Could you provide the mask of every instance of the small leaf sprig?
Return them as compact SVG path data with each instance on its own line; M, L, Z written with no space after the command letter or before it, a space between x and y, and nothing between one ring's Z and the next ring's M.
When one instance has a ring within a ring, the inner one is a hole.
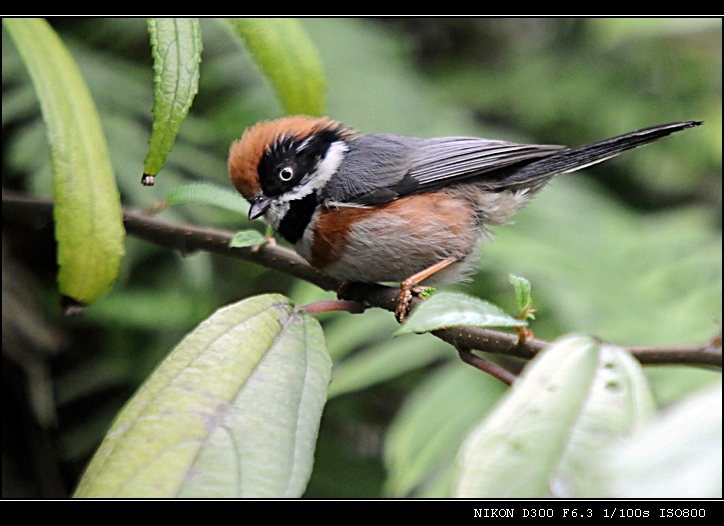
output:
M530 281L522 277L510 274L509 281L514 287L519 311L517 319L526 322L526 325L516 326L514 328L518 334L520 343L523 344L528 340L534 338L534 334L527 326L527 321L535 319L535 309L533 305L531 294L531 286Z

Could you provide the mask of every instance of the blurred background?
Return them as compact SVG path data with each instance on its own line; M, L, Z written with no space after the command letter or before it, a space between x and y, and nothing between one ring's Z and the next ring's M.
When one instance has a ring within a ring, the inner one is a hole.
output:
M515 313L515 298L507 275L518 274L531 280L537 317L531 328L539 338L552 339L571 331L589 333L619 344L696 344L716 336L721 324L721 115L722 19L385 18L381 19L302 19L320 52L328 80L328 115L364 132L392 132L422 136L469 135L523 142L577 145L664 122L698 119L706 124L576 174L560 176L515 218L515 225L497 228L473 282L452 287L485 298ZM315 287L251 264L205 253L184 256L128 236L122 272L112 291L73 320L59 316L52 224L26 227L3 220L2 284L3 396L3 498L67 497L116 413L151 371L188 331L219 307L257 293L282 292L300 304L334 297ZM337 313L320 316L335 365L307 497L445 496L459 441L505 391L502 385L459 361L455 350L431 336L391 336L397 325L389 312L370 311L360 315ZM231 142L257 120L281 116L282 110L270 87L238 43L218 21L202 19L203 47L200 91L154 188L139 185L150 130L153 80L148 35L144 19L50 19L75 58L99 108L124 206L143 208L164 197L171 188L194 180L229 185L225 159ZM3 31L2 71L3 187L50 198L52 185L46 133L31 83L13 45ZM720 376L720 372L688 367L651 367L646 370L661 408ZM237 230L248 227L246 218L200 204L164 210L162 218Z

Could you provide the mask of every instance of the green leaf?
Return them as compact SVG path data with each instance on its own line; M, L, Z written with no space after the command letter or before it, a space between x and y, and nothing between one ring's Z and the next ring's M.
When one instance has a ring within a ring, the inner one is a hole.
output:
M272 83L287 113L320 116L326 112L326 80L318 50L303 27L295 19L279 18L270 19L256 18L235 18L228 21L234 35L244 42L257 63Z
M241 197L239 193L230 188L210 183L190 183L184 185L176 186L167 193L165 200L166 206L171 206L187 204L207 204L238 213L246 217L248 214L249 205L247 201Z
M455 493L457 497L500 498L583 497L598 494L601 482L597 475L602 472L600 460L607 448L623 436L632 433L651 418L654 410L653 398L639 366L628 354L618 348L598 346L590 337L570 336L559 341L532 361L507 395L496 408L468 437L462 449Z
M228 245L233 248L256 246L266 242L266 238L262 234L255 230L245 230L236 233Z
M251 298L220 309L188 335L169 355L122 410L87 469L76 492L76 497L217 497L299 497L304 490L312 468L314 448L330 375L331 362L325 348L321 329L314 318L293 308L286 298L279 295L265 295Z
M522 311L529 308L532 304L531 293L531 283L525 278L509 274L509 281L514 287L517 300L518 308Z
M442 292L436 293L416 307L407 320L395 334L430 332L437 329L460 325L464 325L480 327L523 327L528 324L511 316L495 305L475 297L460 293L448 292Z
M32 78L47 128L53 170L55 235L58 246L57 259L59 266L58 281L61 294L82 303L90 303L108 291L117 276L124 251L124 232L120 199L99 118L94 103L73 59L55 32L43 19L4 18L3 23L11 36Z
M188 113L198 89L200 64L202 47L201 32L197 18L149 18L147 22L152 48L152 55L154 62L154 90L153 125L144 167L144 184L153 184L153 178L161 170L172 147L181 124Z

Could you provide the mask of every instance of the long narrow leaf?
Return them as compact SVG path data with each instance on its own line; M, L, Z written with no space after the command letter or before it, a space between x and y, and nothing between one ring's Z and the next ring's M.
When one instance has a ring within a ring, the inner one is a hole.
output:
M145 160L143 184L153 185L153 179L161 169L172 147L181 124L186 117L198 90L200 64L202 47L201 32L197 18L150 18L147 24L153 51L154 69L154 90L153 125L149 143L149 150Z
M229 21L234 34L245 43L255 60L272 83L287 113L294 114L323 115L326 110L326 80L319 52L307 33L297 20L291 19L236 18Z
M3 19L4 24L15 44L32 78L47 128L54 174L55 222L55 234L58 246L57 260L59 265L58 281L61 294L82 303L92 302L108 290L117 276L124 251L124 232L119 192L116 185L107 147L95 105L73 59L53 29L42 19L18 19Z

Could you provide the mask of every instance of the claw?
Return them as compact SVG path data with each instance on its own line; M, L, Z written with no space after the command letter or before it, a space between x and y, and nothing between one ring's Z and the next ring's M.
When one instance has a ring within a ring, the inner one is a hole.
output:
M401 285L401 289L398 298L398 303L395 312L396 319L401 325L409 312L409 308L413 297L416 296L422 298L422 294L427 288L423 287L412 281L406 280Z
M420 282L459 260L452 258L446 258L411 276L401 283L400 292L398 299L398 303L395 311L395 315L398 322L402 324L408 313L413 294L418 296L425 288L418 286Z
M419 283L452 264L457 262L459 259L451 258L446 258L415 274L402 281L395 311L395 317L401 325L409 313L410 306L413 296L421 296L428 287L419 286ZM345 279L340 285L337 291L338 300L346 297L347 288L350 286L351 282Z
M418 293L415 291L417 284L408 279L401 283L400 292L398 298L397 306L395 312L395 316L399 324L402 324L408 313L411 301L413 296L413 292Z

